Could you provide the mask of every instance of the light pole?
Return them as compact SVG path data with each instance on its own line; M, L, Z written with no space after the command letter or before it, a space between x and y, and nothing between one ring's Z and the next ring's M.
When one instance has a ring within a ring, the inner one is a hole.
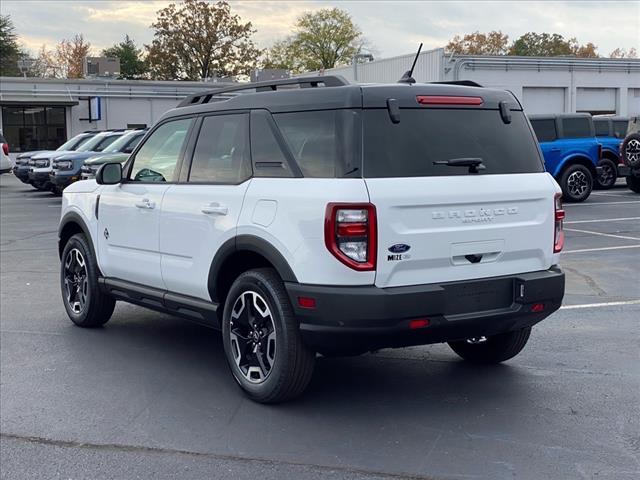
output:
M358 53L352 57L352 62L354 78L354 82L358 82L358 60L361 59L365 59L369 61L373 61L374 59L373 55L369 53Z

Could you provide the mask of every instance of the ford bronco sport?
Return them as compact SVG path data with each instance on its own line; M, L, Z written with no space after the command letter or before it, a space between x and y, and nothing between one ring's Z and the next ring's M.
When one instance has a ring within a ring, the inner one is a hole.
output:
M64 190L59 236L60 278L64 306L71 320L80 327L98 327L110 320L117 299L180 316L221 329L225 354L234 378L250 398L263 403L282 401L299 395L310 381L316 355L350 355L384 348L447 342L460 357L471 362L498 363L516 356L526 344L532 327L559 308L564 294L564 275L557 265L563 244L561 189L545 170L534 133L517 99L508 92L467 86L435 84L352 85L340 77L325 76L282 80L232 87L190 97L168 113L147 133L125 164L107 162L98 171L95 180L78 181Z

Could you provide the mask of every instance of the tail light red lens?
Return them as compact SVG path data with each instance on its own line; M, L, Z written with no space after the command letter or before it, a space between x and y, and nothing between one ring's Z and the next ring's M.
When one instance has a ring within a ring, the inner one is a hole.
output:
M473 105L478 106L483 104L483 100L482 97L468 96L444 96L422 95L416 96L417 102L421 105Z
M565 216L565 211L563 210L562 199L562 194L556 194L554 202L554 219L555 223L554 234L554 253L560 252L563 248L565 240L565 237L563 229L563 223Z
M2 149L5 155L9 156L9 145L6 143L2 143Z
M354 270L363 271L370 271L375 270L376 264L377 233L375 205L369 203L363 204L345 204L331 203L327 205L325 217L325 244L328 250L341 262Z
M428 327L430 323L429 319L425 318L421 319L415 319L410 321L409 324L409 328L413 330Z

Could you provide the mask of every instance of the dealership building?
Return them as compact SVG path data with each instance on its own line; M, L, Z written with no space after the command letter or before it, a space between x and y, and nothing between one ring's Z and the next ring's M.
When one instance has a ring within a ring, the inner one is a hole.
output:
M511 90L519 99L528 113L559 113L588 112L594 114L640 115L640 59L586 59L570 57L473 56L449 54L442 48L421 52L415 67L413 77L419 82L470 80L487 87ZM362 83L393 83L400 79L403 73L411 68L415 53L363 63L353 66L330 69L320 72L326 75L341 75L351 81L355 80Z
M101 78L73 80L7 77L0 77L0 124L13 152L55 148L68 138L82 131L115 128L133 128L153 125L165 111L174 107L188 95L218 88L230 84L212 82L140 81L105 79ZM583 59L568 57L469 56L448 54L443 48L422 52L417 60L413 76L419 82L471 80L484 86L510 90L519 98L528 113L586 112L598 114L640 115L640 59ZM341 75L349 80L364 83L394 83L411 67L415 53L350 66L303 74Z
M96 78L92 79L68 80L13 77L0 77L0 125L13 153L24 151L56 148L73 135L89 130L149 127L160 118L163 113L177 105L182 99L191 94L214 89L229 84L208 82L134 81Z

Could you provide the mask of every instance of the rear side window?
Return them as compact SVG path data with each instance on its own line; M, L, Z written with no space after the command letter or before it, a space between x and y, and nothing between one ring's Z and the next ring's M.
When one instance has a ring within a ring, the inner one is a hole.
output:
M540 119L538 120L531 120L531 124L533 128L537 138L539 142L546 142L555 141L557 137L556 123L554 119Z
M231 114L226 115L209 116L204 118L197 141L190 170L189 182L201 182L235 184L240 183L250 177L248 134L248 114Z
M481 175L543 172L543 165L538 148L522 111L513 111L511 124L505 124L497 110L446 109L402 109L400 123L393 125L386 110L365 110L363 123L364 145L364 177L407 177L469 175L468 168L434 164L434 162L463 158L480 158L485 166Z
M617 121L613 121L613 125L614 135L618 137L619 138L623 138L626 136L629 122L627 120L621 121L623 120L619 120Z
M0 143L6 143L6 141L3 135L2 134L1 132L0 135Z
M293 175L290 169L285 155L276 138L268 112L260 111L253 111L251 118L251 153L254 170L254 176L259 177L292 177Z
M594 123L595 131L596 136L608 136L610 135L609 130L609 125L608 121L601 121L603 120L595 121L594 119Z
M591 129L591 123L588 118L562 118L563 132L563 136L566 138L582 138L589 137L593 136Z
M273 117L301 171L304 177L319 178L331 178L342 177L360 171L359 136L356 132L358 128L358 115L356 111L350 110L330 110L275 114Z

